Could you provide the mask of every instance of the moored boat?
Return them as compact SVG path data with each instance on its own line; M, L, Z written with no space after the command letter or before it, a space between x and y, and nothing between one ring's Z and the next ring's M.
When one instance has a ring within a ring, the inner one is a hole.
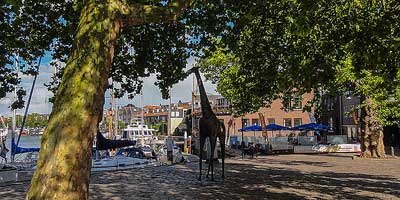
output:
M154 135L155 129L148 128L148 126L144 124L138 123L134 124L132 124L127 126L127 128L123 129L123 134L122 138L125 139L137 141L137 142L143 144L141 145L148 144L153 140L155 139Z

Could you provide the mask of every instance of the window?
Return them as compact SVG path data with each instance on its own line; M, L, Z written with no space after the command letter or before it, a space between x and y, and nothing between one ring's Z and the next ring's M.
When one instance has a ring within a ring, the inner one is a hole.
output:
M291 108L291 101L285 101L287 102L283 102L283 107L286 112L290 110Z
M297 126L302 125L302 118L295 118L294 121L294 126Z
M176 117L180 117L179 111L176 111L175 115Z
M284 120L284 126L287 127L291 127L292 126L292 122L291 118L284 118L283 122Z
M296 109L302 109L302 97L300 96L294 98L294 103L293 108Z
M242 123L244 127L245 127L249 125L249 119L243 119Z
M175 112L171 112L171 117L175 117Z
M267 121L268 119L268 124L275 124L275 118L268 118Z
M252 119L252 125L260 125L259 122L259 120L257 119Z

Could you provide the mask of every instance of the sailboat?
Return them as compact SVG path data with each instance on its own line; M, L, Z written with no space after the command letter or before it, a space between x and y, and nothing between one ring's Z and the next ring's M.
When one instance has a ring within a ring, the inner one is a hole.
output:
M11 140L11 163L7 163L6 156L1 156L0 162L2 162L0 168L0 181L18 180L18 172L22 170L29 170L36 164L35 159L32 158L32 152L37 152L41 149L37 148L26 148L18 146L20 140L21 134L18 135L17 142L15 142L16 124L16 111L14 108L13 113L13 119L12 128L11 135L12 133ZM38 74L36 73L33 81L29 96L25 110L25 112L21 126L20 133L22 133L24 129L24 126L29 108L30 103ZM5 137L2 136L8 134L8 128L6 128L7 132L3 129L1 132L1 142L2 149L1 147L2 154L7 153L7 150L5 146L4 141ZM27 155L22 159L17 161L15 160L15 156L19 154L23 154L24 153L31 153ZM19 64L18 59L18 54L16 57L16 74L18 75ZM40 57L37 67L37 72L38 72L42 57ZM16 87L14 93L14 98L16 98Z
M16 113L14 108L13 113L13 129L11 140L11 160L12 162L20 167L30 167L35 164L35 160L29 159L31 155L27 157L23 160L22 166L21 163L15 163L15 155L25 153L39 152L41 148L26 148L17 146L19 145L20 138L22 134L18 134L18 137L16 143L15 140L15 135L16 129L15 127ZM42 57L40 57L39 60L38 64L36 68L37 72L34 77L30 92L26 106L19 133L23 133L24 127L28 113L30 104L32 97L33 92L39 71L39 67L41 63ZM16 59L16 69L18 70L18 56ZM15 97L16 96L16 92L14 92ZM31 162L32 163L27 163L27 162ZM17 72L18 75L18 71Z
M149 159L145 154L144 150L140 148L136 148L137 141L135 140L114 140L105 138L102 133L98 130L96 137L96 156L93 156L91 172L104 171L108 171L124 169L129 169L138 167L142 167L150 164L154 164L153 160ZM113 123L114 119L109 119L108 134L107 134L109 138L113 138L113 135L116 135L117 131L113 127ZM117 150L114 156L109 156L109 150ZM107 114L110 117L116 117L117 114L114 115L113 111ZM112 109L114 99L112 95L110 103ZM98 156L99 151L103 151L103 156ZM128 136L129 132L124 129L125 136ZM125 139L130 139L126 137L125 137ZM153 156L150 158L154 158Z
M0 129L0 169L3 169L7 160L6 157L7 152L9 151L6 147L5 143L8 132L8 126L6 126L2 117L0 115L0 120L3 127L3 128Z

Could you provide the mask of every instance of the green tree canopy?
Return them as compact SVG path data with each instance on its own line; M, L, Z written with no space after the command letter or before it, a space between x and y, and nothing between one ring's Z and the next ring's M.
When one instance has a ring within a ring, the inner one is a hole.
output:
M227 37L218 38L213 41L217 48L206 50L207 58L202 60L201 64L208 73L208 77L217 82L219 92L231 100L235 110L242 113L257 111L259 107L269 103L275 99L282 99L286 102L286 97L314 91L317 98L321 94L339 94L350 91L354 95L366 95L379 102L382 119L392 119L400 117L398 104L400 51L399 15L400 9L398 1L314 1L308 1L255 1L235 18L233 29Z
M261 106L268 104L275 99L282 99L285 105L295 96L314 91L315 97L313 102L318 102L319 97L324 94L342 94L346 92L361 97L362 103L357 109L361 109L361 148L365 157L376 156L385 157L383 142L383 125L397 123L400 116L399 95L400 83L400 57L399 52L400 40L399 23L400 3L394 0L382 1L365 0L311 1L306 0L302 1L290 0L286 1L253 1L240 9L234 19L234 31L228 32L229 37L215 38L216 49L205 50L207 56L201 63L212 79L218 81L218 91L232 101L233 109L240 114L257 111Z

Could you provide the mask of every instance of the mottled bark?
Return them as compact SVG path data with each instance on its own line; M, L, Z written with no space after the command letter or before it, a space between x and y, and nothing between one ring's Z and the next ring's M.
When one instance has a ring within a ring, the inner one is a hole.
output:
M120 29L121 21L119 11L112 1L98 1L90 0L85 2L71 52L66 67L55 101L48 125L43 135L37 168L33 177L26 199L88 199L88 187L91 165L92 143L97 128L98 118L101 114L104 102L104 96L116 41Z
M373 157L384 158L385 156L384 146L383 139L383 126L378 116L377 109L376 105L372 98L362 98L362 100L365 104L365 105L362 111L361 143L362 157L370 158Z
M178 15L188 6L190 1L180 0L172 2L170 6L149 6L138 4L129 4L123 0L86 0L80 16L80 20L69 57L55 101L48 125L43 135L37 168L31 182L31 187L27 195L26 199L88 199L88 188L91 165L92 143L97 130L98 119L102 116L104 97L117 38L119 34L122 23L133 26L148 23L171 22L177 19Z

